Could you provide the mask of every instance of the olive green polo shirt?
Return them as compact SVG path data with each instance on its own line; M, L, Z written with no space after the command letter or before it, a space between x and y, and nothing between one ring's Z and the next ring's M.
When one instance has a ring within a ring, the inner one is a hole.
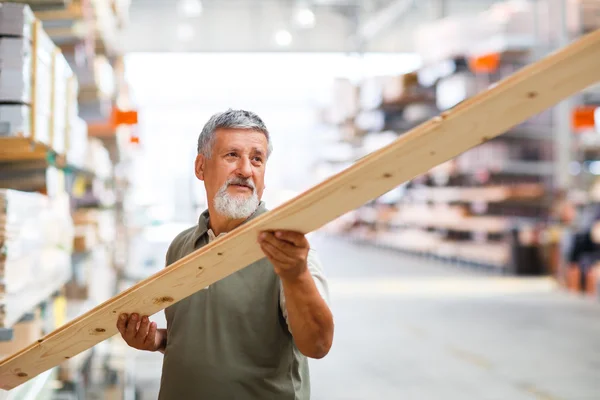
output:
M308 360L296 347L282 311L281 286L280 280L268 259L264 258L248 266L172 305L165 310L167 321L167 343L164 357L159 400L205 399L210 400L230 399L243 400L250 399L305 400L310 398L310 385ZM208 211L204 211L199 218L198 225L182 232L173 240L167 253L167 266L207 244L214 236L209 235ZM314 280L321 283L320 292L327 297L326 282L322 277ZM248 221L267 211L263 202ZM313 250L309 263L318 264L312 268L320 271L320 265Z

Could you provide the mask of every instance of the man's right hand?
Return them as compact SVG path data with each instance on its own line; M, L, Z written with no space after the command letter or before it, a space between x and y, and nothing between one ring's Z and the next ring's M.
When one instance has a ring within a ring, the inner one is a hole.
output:
M123 338L128 345L139 350L154 351L164 350L164 343L166 340L166 329L157 329L156 322L150 322L147 316L140 317L137 313L129 316L126 314L121 314L117 322L117 327Z

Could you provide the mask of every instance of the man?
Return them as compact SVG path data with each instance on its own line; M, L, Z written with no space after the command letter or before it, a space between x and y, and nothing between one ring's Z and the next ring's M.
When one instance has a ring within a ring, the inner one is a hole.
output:
M168 328L160 329L146 317L122 315L117 324L122 337L132 347L142 350L164 352L164 358L159 400L205 399L209 400L230 399L310 399L310 386L307 358L323 358L332 346L334 326L332 314L328 305L328 291L319 260L302 233L286 231L261 232L257 240L266 257L165 309ZM168 265L267 211L262 200L266 162L272 150L269 133L259 116L243 110L229 110L211 117L204 127L198 139L198 153L195 163L195 175L205 184L209 208L201 214L197 225L180 233L170 244L165 260Z

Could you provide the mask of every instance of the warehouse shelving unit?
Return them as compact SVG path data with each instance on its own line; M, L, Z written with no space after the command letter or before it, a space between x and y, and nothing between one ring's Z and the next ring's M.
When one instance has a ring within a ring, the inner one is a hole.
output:
M515 127L503 135L457 157L408 182L399 188L330 224L326 229L354 240L495 271L503 274L536 275L552 273L555 268L550 254L555 243L547 232L553 220L553 208L557 189L556 174L555 111L550 109ZM515 8L508 2L475 17L454 17L443 19L422 27L416 35L416 45L424 64L419 70L398 77L367 77L361 82L339 81L327 122L339 128L342 146L329 151L322 164L329 167L320 179L354 162L361 156L395 139L411 128L491 86L539 57L542 42L542 55L552 49L552 30L541 24L540 4L526 8Z
M129 124L135 123L130 114L116 107L117 97L124 88L124 73L116 36L126 21L127 2L86 0L60 1L22 1L0 2L0 77L11 76L17 80L0 79L0 234L3 298L0 302L0 358L16 352L114 295L118 289L117 277L127 250L114 244L116 236L126 244L126 230L122 228L122 203L127 194L115 173L116 166L126 157ZM0 394L0 399L72 398L99 387L111 376L110 349L101 346L71 359L13 391ZM39 251L44 251L43 262L35 263L31 257ZM125 391L123 383L111 382L114 391ZM38 264L44 266L39 272L25 273ZM31 239L34 226L42 233ZM84 25L94 29L77 29Z

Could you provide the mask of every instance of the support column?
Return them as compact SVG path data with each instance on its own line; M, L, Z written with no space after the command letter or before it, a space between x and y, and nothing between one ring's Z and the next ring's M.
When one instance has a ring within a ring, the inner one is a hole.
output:
M553 111L554 124L555 150L555 158L554 162L555 166L555 180L554 184L557 189L566 189L570 188L572 181L572 175L570 174L569 167L572 160L572 135L570 123L570 115L573 102L572 98L568 98L558 104ZM559 11L557 18L558 23L557 28L558 34L557 47L562 48L569 44L570 40L568 32L567 21L567 0L549 0L552 4L547 5Z

